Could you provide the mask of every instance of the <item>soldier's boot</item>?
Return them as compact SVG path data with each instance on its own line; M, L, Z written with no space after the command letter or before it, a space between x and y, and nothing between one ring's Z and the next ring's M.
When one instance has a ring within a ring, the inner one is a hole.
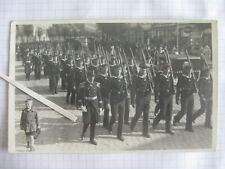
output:
M121 134L120 136L118 135L117 137L120 141L124 141L125 140L123 136Z
M30 148L29 140L28 142L27 140L27 144L26 148Z
M66 97L66 102L69 103L69 101L70 93L68 91Z
M97 145L97 142L94 140L90 140L90 143L94 145Z
M149 133L145 133L145 135L143 132L143 136L147 138L150 138L150 134Z
M95 138L95 125L97 124L93 123L92 122L90 129L90 143L94 145L97 145L97 143L94 138Z
M81 136L81 140L83 140L84 137L87 129L89 125L89 123L85 124L83 124L83 128Z

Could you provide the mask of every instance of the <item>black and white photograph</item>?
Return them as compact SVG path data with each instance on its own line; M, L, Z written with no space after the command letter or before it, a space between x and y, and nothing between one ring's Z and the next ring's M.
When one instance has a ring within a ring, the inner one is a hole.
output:
M9 130L8 151L14 153L83 153L157 151L216 151L217 115L217 76L218 72L217 33L217 22L210 20L58 20L53 21L15 21L11 23L10 44L10 56L9 73L16 87L9 86Z

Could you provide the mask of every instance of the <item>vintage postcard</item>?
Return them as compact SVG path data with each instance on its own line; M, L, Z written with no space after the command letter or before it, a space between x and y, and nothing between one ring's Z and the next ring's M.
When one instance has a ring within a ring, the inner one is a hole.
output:
M217 84L218 80L217 21L209 20L140 20L64 20L42 21L15 21L11 22L9 77L4 77L9 83L9 98L8 107L9 111L8 146L9 153L94 153L160 151L215 151L217 139Z

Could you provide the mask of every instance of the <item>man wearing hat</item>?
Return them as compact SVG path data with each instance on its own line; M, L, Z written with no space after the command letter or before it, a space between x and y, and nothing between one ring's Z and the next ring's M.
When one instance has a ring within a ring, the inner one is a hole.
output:
M85 77L83 63L79 55L78 55L75 60L74 69L74 81L75 87L74 85L75 91L74 93L75 97L74 95L75 99L75 104L77 107L78 101L77 103L78 99L77 98L79 86L81 83L85 81Z
M68 104L70 99L70 103L72 104L76 103L73 101L75 101L74 94L73 94L75 91L75 85L74 80L75 82L74 78L75 80L74 66L73 59L72 61L71 57L69 57L67 62L69 62L66 65L66 73L67 77L66 75L67 81L67 92L66 101ZM71 95L71 99L70 97Z
M104 114L103 121L103 127L107 129L108 129L109 123L109 107L110 109L109 102L109 89L108 85L109 87L108 81L109 83L108 66L106 64L102 64L101 66L100 64L99 70L99 74L97 74L95 80L100 83L100 90L103 103Z
M149 138L150 136L148 130L148 124L150 105L151 95L151 91L150 82L147 76L147 70L149 67L145 64L144 63L140 65L140 69L137 77L135 78L134 83L135 88L136 92L136 112L131 122L131 126L130 127L131 131L133 131L137 122L143 112L143 124L142 135L145 137Z
M212 96L213 84L212 77L210 74L210 68L204 68L206 69L202 70L200 78L198 82L199 89L199 93L201 108L195 113L194 113L192 117L192 121L194 121L200 116L204 113L206 114L205 119L205 127L210 128L212 128L211 122L212 106Z
M90 68L89 68L86 75L87 78L85 82L81 83L79 87L78 98L78 102L81 108L83 115L83 128L81 136L81 138L82 140L88 127L90 124L90 142L95 145L97 145L97 143L95 140L95 128L96 124L98 121L99 112L99 108L101 108L102 104L101 96L100 91L100 84L95 81L94 80L95 76L94 69Z
M50 72L51 72L50 75L52 79L52 94L57 94L58 92L58 83L60 76L60 67L59 63L58 58L57 56L54 56L52 63L51 69Z
M115 122L117 118L117 114L119 116L118 118L118 122L117 137L119 140L124 141L124 139L122 135L123 121L124 119L125 103L127 85L125 79L122 75L122 69L120 65L114 65L111 73L113 74L109 80L109 87L110 95L111 113L112 115L110 121L108 130L110 134L111 132L112 134L113 125Z
M157 78L157 82L155 85L155 100L159 107L160 111L156 116L154 119L153 124L153 129L155 129L160 120L165 117L166 122L165 127L166 133L170 134L174 134L171 130L170 124L171 122L173 106L173 95L175 91L174 88L174 83L171 74L173 72L169 72L169 66L168 64L164 64L162 67L162 73L157 75L159 76L155 78Z
M190 62L184 62L183 67L183 73L178 77L176 98L176 104L179 104L179 101L181 101L181 111L177 113L178 114L174 117L173 124L176 125L176 123L180 121L180 119L185 115L183 114L187 114L186 119L186 123L185 130L188 131L193 131L192 126L192 117L194 105L194 93L196 93L197 89L196 90L194 79L191 73L191 67L189 63Z

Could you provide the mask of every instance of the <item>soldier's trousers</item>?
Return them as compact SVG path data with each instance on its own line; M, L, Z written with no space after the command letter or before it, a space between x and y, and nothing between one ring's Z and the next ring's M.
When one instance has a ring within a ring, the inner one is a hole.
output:
M92 106L87 106L87 111L89 112L82 112L85 113L89 113L85 115L82 117L87 119L83 119L83 128L82 135L83 137L86 131L90 124L90 141L93 141L95 137L95 128L97 120L97 115L98 113L96 109Z
M160 111L154 119L153 122L153 127L155 127L160 121L162 119L165 117L166 122L165 124L165 128L166 132L172 131L171 130L170 126L172 116L173 102L173 95L168 95L170 96L160 96L159 99L159 104L160 102L159 106Z
M127 97L125 100L125 111L124 118L124 122L127 123L129 122L129 117L130 109L131 99Z
M109 127L109 131L112 131L113 125L115 122L117 118L117 114L119 115L118 120L117 136L117 137L121 137L122 135L123 122L124 118L125 104L125 98L118 103L111 104L111 113L112 115L110 121Z
M108 128L109 126L109 108L108 103L109 105L109 99L108 98L104 98L103 96L102 100L103 98L103 106L104 112L103 123L103 127Z
M67 90L67 96L66 100L68 104L69 103L69 99L71 95L70 103L71 101L71 104L75 104L75 96L76 92L75 89L70 89L72 90Z
M61 78L61 88L64 89L66 88L66 86L67 82L66 84L67 81L65 73L62 73Z
M59 76L58 75L54 75L52 78L53 82L52 80L52 92L57 93L58 87Z
M29 80L30 80L30 73L26 73L26 79Z
M194 95L192 94L189 96L181 96L181 112L180 110L174 118L174 121L175 123L180 121L181 118L186 114L187 114L186 117L186 122L185 129L189 131L193 130L192 129L192 118L194 103Z
M150 97L151 99L150 95L146 97L148 97L149 98L143 97L139 97L137 94L136 101L136 111L135 115L132 120L131 123L131 129L133 130L135 128L136 124L142 113L143 113L143 126L142 131L143 135L147 135L148 133L148 121L149 117L150 103Z
M211 98L207 98L207 100L204 100L201 96L200 98L200 102L201 106L199 110L195 113L194 113L192 117L192 121L196 120L196 119L204 113L206 113L205 120L205 126L207 127L211 127L211 122L212 106L212 100Z

